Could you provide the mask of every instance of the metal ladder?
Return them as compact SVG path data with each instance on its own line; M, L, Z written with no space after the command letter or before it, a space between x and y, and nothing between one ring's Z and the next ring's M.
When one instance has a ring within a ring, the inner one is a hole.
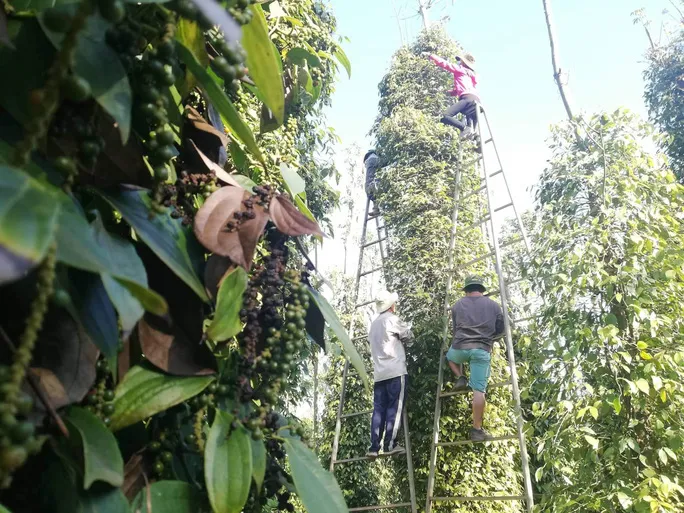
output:
M383 244L386 240L385 226L380 224L379 214L375 214L370 211L371 200L367 197L357 271L353 297L355 305L349 325L349 337L354 342L367 339L367 335L354 336L355 320L357 310L375 302L371 300L358 303L361 278L383 271L385 264L385 252ZM349 512L380 510L391 510L403 508L410 508L412 513L417 513L413 465L407 415L407 409L405 406L402 417L402 424L404 436L405 452L394 454L388 457L406 457L410 496L410 502L349 508ZM332 449L330 471L334 472L335 466L360 461L371 461L371 457L361 456L343 459L337 459L341 432L342 421L349 418L372 414L373 410L367 410L350 413L344 413L344 407L347 382L350 366L349 360L346 359L343 372L340 399L336 419L335 434ZM378 244L382 266L363 271L363 258L365 250ZM367 234L368 222L374 219L378 238L372 241L367 242ZM380 453L378 459L387 458Z
M509 318L508 287L524 280L519 278L508 280L503 276L501 248L522 242L529 253L530 247L525 228L512 197L490 126L483 108L478 104L476 114L479 138L477 142L479 153L476 164L480 180L477 188L461 197L461 157L455 174L454 205L448 262L448 269L444 309L447 314L440 354L431 456L427 490L426 513L431 513L435 503L455 503L499 501L525 501L527 513L533 511L533 497L522 415L519 389L511 331L511 322ZM504 334L510 377L507 381L489 384L489 388L511 386L515 404L517 435L493 437L485 442L474 442L468 439L454 442L439 442L440 420L443 399L468 394L468 391L443 392L445 354L450 344L449 322L450 306L449 298L455 270L464 271L476 264L488 261L492 258L498 279L499 290L489 292L490 296L499 295L504 319ZM523 480L523 495L462 496L442 497L434 496L436 466L438 448L460 447L475 443L489 443L515 439L519 442ZM485 234L485 226L489 236L488 253L477 257L454 269L454 254L456 235L478 228ZM495 227L493 214L509 208L513 210L520 235L505 244L500 243ZM459 206L465 201L479 197L482 192L486 197L486 212L478 219L466 226L459 226ZM495 206L491 184L492 180L499 175L503 180L509 201L500 206ZM486 161L485 151L490 143L499 166L491 173ZM486 127L486 139L483 133L482 119ZM524 318L513 322L523 322L531 318Z

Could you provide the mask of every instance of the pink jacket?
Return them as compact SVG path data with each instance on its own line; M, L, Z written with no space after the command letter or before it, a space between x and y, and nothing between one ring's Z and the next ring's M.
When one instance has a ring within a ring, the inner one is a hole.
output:
M471 94L479 97L476 87L477 85L477 77L475 73L467 67L449 62L435 55L430 55L430 60L440 67L452 73L454 78L454 85L453 90L448 93L452 96L460 97L465 94Z

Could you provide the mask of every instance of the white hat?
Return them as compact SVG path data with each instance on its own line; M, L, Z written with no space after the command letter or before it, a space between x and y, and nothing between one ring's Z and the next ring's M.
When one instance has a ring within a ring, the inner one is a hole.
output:
M391 293L385 290L379 293L375 301L376 309L378 313L384 312L391 308L398 300L398 296L397 292Z

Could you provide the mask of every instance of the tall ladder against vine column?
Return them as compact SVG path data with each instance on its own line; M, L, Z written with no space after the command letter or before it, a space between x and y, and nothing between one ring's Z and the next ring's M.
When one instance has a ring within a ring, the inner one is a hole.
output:
M439 366L430 466L427 490L426 513L431 513L435 503L455 503L501 501L524 501L527 513L533 511L533 498L522 416L520 396L511 331L511 322L522 322L530 318L513 320L509 319L508 288L524 279L503 276L501 248L523 242L528 254L530 249L526 231L512 196L486 114L479 104L477 112L479 139L479 155L476 159L476 166L480 180L477 188L461 197L461 157L455 174L454 207L448 261L447 283L444 308L447 318L444 327ZM493 263L498 279L499 288L488 295L499 295L504 318L504 336L510 377L507 381L489 384L489 388L512 386L517 434L494 437L485 442L474 442L469 439L452 442L439 442L442 401L448 398L463 396L470 391L444 392L443 385L446 359L445 354L450 342L448 315L450 315L450 297L454 272L468 274L468 268L484 262ZM438 448L464 447L474 443L491 443L517 439L519 445L523 483L523 495L460 496L442 497L434 495ZM455 240L457 235L478 228L488 240L487 252L454 269ZM501 242L495 228L494 214L509 209L513 210L519 235L506 242ZM466 200L483 199L482 194L486 199L484 213L474 222L460 227L459 211ZM503 182L507 199L503 205L495 206L492 183L497 176ZM492 149L498 166L492 172L487 164L486 154L488 149Z
M358 310L374 303L372 299L359 302L359 293L361 278L384 272L385 260L384 243L387 237L385 226L380 224L380 213L370 211L371 201L368 197L366 202L364 222L361 237L359 258L353 295L354 308L349 325L349 336L353 342L367 340L367 334L354 335L356 314ZM349 359L345 361L342 379L340 398L336 419L335 434L332 449L330 471L334 472L336 466L359 461L368 461L372 459L365 456L359 456L343 459L337 459L341 434L342 423L345 419L372 414L372 410L344 413L346 389L350 368ZM410 502L348 508L350 512L361 511L386 510L394 510L404 508L410 508L411 513L417 513L413 466L406 408L404 408L402 419L402 428L404 434L405 452L392 454L391 457L405 457L409 484ZM381 260L381 267L372 267L369 271L363 269L363 258L366 250L377 245ZM374 220L377 236L374 240L368 242L368 223ZM378 458L388 457L381 453Z

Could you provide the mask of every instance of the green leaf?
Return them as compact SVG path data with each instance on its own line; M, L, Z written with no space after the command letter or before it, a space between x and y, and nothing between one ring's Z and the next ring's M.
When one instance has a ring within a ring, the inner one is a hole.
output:
M240 186L249 191L252 191L257 184L247 176L238 174L232 174L231 176L237 181Z
M592 447L595 450L597 450L599 445L599 440L596 438L592 436L588 435L584 435L584 436L587 441Z
M343 347L345 354L359 374L366 390L369 390L369 379L362 359L352 342L347 332L342 325L337 315L332 307L324 297L317 291L308 285L309 294L313 302L317 305L326 321L336 335Z
M286 437L284 444L290 466L292 476L297 493L308 513L347 513L348 509L339 485L332 474L322 468L316 456L302 441L295 438Z
M304 65L305 61L309 66L316 67L321 67L321 61L319 57L313 53L305 49L296 47L289 50L287 54L286 59L290 62L297 65Z
M616 316L612 313L610 313L605 316L605 320L604 321L606 325L609 325L618 326L618 320Z
M281 174L287 186L292 197L293 198L305 192L306 183L297 172L295 169L287 164L280 164L280 170Z
M346 54L341 47L338 46L334 53L334 57L340 62L345 69L349 78L351 78L351 64Z
M104 287L99 275L87 272L71 269L69 273L69 281L71 285L69 289L70 295L73 302L75 316L81 323L95 344L102 352L105 357L113 362L117 360L119 340L119 331L115 309Z
M132 502L132 508L134 512L147 513L147 498L149 493L151 509L151 513L208 513L210 510L201 491L196 487L183 481L172 481L158 481L141 490Z
M43 259L49 246L53 241L62 202L61 196L66 197L57 189L34 179L16 168L0 165L0 251L0 283L16 280Z
M621 411L622 407L621 403L619 398L615 398L612 403L615 413L619 415Z
M654 389L658 391L663 387L663 383L661 377L655 375L651 377Z
M252 12L252 19L247 25L243 27L242 44L247 54L247 65L250 75L263 97L267 106L275 116L279 124L283 124L285 111L285 100L282 73L282 62L280 62L280 55L269 37L269 30L262 7L256 3L248 7Z
M78 35L74 58L74 72L88 81L94 98L101 106L117 123L121 136L122 143L127 143L131 127L132 92L126 71L121 62L118 55L107 43L105 39L106 33L113 25L98 14L88 16L85 27ZM60 48L65 34L50 31L45 25L41 14L39 20L45 33L56 48ZM72 14L76 12L78 5L73 4L58 7Z
M668 460L668 457L665 451L662 448L658 450L658 456L660 460L663 464L667 464Z
M618 500L622 508L626 510L631 507L632 503L633 503L632 498L629 497L629 496L622 492L618 492L617 495Z
M135 366L130 369L116 389L114 403L115 410L111 417L110 428L115 431L136 423L178 404L202 392L213 380L213 376L195 377L180 377L167 375L148 366Z
M180 220L172 219L167 212L154 216L150 219L151 201L146 191L121 191L117 193L108 193L100 192L103 198L111 204L135 230L137 234L168 267L196 293L203 301L208 301L208 297L199 276L194 262L203 261L203 251L191 232L183 227Z
M598 411L596 407L592 406L588 408L591 415L594 419L598 419Z
M200 65L204 67L209 66L209 58L206 49L204 35L198 24L194 21L189 20L185 18L180 18L176 26L176 39L185 47L189 50Z
M260 493L264 480L266 469L267 456L265 444L263 440L257 440L251 439L252 461L252 477L256 486L257 492Z
M225 125L229 128L234 136L243 143L246 147L260 162L264 163L263 156L257 145L252 132L249 127L240 116L240 115L217 82L215 82L206 70L196 59L190 50L180 43L176 41L176 48L178 56L186 65L189 70L197 79L203 89L214 106L219 112Z
M83 486L87 491L95 481L101 481L116 487L123 485L124 471L124 463L116 439L112 433L97 416L85 409L77 407L71 407L64 419L71 436L78 436L82 445L84 474L83 479Z
M242 324L239 313L242 308L243 302L243 295L247 286L248 277L246 272L242 267L238 267L229 272L223 279L218 292L216 309L214 317L207 331L208 336L215 341L224 341L231 338L239 333L242 328Z
M649 384L648 383L645 379L641 378L637 380L636 379L635 384L639 390L643 392L645 394L649 394L650 390Z
M208 435L205 447L205 460L204 467L206 484L210 502L214 513L240 513L248 498L252 475L252 450L249 436L243 427L239 426L231 432L231 425L233 421L233 416L220 410L216 410L216 417Z
M13 513L8 509L4 507L4 506L0 504L0 513Z
M76 463L70 460L58 459L55 455L50 455L46 468L41 473L42 482L39 488L41 499L50 505L49 511L56 513L130 513L129 505L127 500L120 488L114 488L99 482L94 484L88 491L82 489L79 472L76 468Z

